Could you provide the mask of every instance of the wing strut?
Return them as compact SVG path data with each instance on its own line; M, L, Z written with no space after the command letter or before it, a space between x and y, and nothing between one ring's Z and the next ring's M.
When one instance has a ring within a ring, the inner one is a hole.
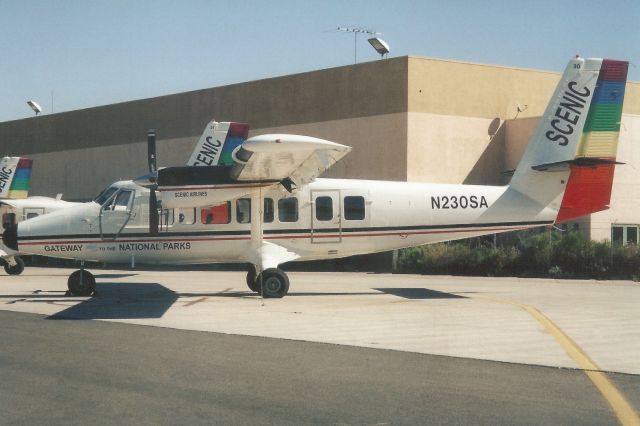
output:
M260 293L262 300L263 305L264 303L264 295L262 271L263 271L262 253L263 235L262 222L264 198L262 195L262 187L260 190L252 193L251 198L251 248L257 254L256 258L259 262L255 264L258 279L260 280Z

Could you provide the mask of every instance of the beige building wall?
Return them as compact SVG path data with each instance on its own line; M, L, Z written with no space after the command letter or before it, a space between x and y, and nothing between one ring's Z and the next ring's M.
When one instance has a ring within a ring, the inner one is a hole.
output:
M548 103L559 80L561 74L557 72L537 70L419 57L408 57L407 103L409 112L424 112L456 116L509 119L541 116ZM628 82L626 88L625 100L623 112L631 114L640 114L640 84L636 82ZM518 112L518 105L524 111Z
M502 157L500 149L504 142L500 129L500 120L472 117L462 117L414 112L409 112L408 117L407 146L407 181L442 183L474 183L499 184L496 172L502 169Z
M457 116L510 119L518 115L517 106L528 106L518 117L538 116L542 114L559 79L559 73L488 65L428 58L409 57L408 98L409 111L426 112Z

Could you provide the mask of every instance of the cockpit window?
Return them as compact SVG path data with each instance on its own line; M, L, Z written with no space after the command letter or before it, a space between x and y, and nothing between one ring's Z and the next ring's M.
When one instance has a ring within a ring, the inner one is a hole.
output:
M121 191L118 195L115 201L115 207L121 207L125 208L128 206L131 194L131 191Z
M100 205L103 205L117 190L118 189L114 187L110 187L105 189L93 200Z

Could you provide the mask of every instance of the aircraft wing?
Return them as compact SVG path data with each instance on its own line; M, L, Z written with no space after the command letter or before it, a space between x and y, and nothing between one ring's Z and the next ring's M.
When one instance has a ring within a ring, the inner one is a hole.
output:
M239 198L281 183L290 192L294 186L300 186L310 182L350 152L350 147L314 137L280 134L254 136L247 140L232 152L233 165L167 167L158 170L157 187L161 194L162 205L166 208L213 205L235 198Z
M231 172L231 177L238 181L281 181L288 178L298 186L310 182L350 152L351 148L347 146L314 137L284 134L267 134L250 138L235 151L233 157L235 163Z

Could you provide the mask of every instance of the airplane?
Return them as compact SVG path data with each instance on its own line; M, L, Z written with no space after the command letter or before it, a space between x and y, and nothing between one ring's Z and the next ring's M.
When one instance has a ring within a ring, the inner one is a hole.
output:
M28 197L33 160L23 157L3 157L0 161L0 216L2 220L2 228L5 229L9 226L30 218L60 209L69 207L79 204L61 200L61 194L56 198L34 196ZM0 244L0 257L3 261L5 272L10 275L20 275L24 269L24 261L19 257L17 252Z
M28 196L33 160L22 157L5 157L0 160L0 216L3 230L13 224L38 216L82 204L77 202L69 202L61 199L62 193L55 198L39 196ZM206 125L187 164L191 166L221 164L229 161L227 153L237 146L243 139L233 136L234 128L228 138L227 134L230 130L228 125L212 121ZM8 275L20 275L24 270L24 261L18 256L18 252L0 244L0 257L4 262L4 269ZM225 156L220 158L213 158L213 150L217 140L225 141Z
M266 298L282 298L289 290L289 277L279 266L286 262L345 257L560 223L609 208L620 125L628 62L606 59L577 57L570 60L509 183L505 186L493 186L318 178L318 176L350 152L351 147L318 138L286 134L258 135L241 141L227 156L229 164L156 168L155 131L148 132L148 175L129 181L116 182L105 189L94 201L10 226L3 234L3 244L19 252L87 261L122 263L181 264L236 262L248 264L247 286ZM69 295L90 296L95 292L95 277L82 266L68 277ZM205 161L221 154L219 139L208 146ZM247 129L237 122L228 126Z

